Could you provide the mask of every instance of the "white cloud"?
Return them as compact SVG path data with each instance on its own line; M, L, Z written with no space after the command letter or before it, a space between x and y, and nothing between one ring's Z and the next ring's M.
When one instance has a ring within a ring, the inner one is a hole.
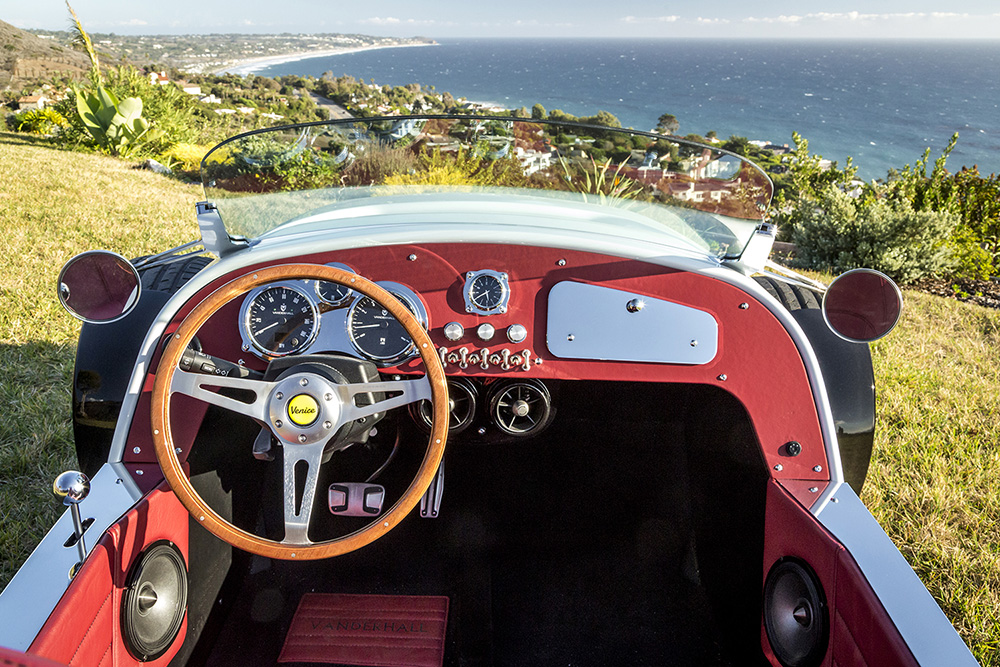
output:
M374 17L366 19L361 19L358 23L376 25L395 25L401 23L400 19L393 17Z
M618 20L627 23L639 23L662 22L670 23L677 22L682 17L675 15L653 17L637 17L629 15Z
M698 17L695 23L707 25L726 24L730 23L729 19L719 18L710 18Z

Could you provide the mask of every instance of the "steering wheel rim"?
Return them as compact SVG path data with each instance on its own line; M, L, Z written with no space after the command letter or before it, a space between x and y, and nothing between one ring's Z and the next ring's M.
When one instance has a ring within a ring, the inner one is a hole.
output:
M303 264L292 264L263 268L246 274L220 287L199 303L183 320L171 337L157 368L151 396L151 416L154 451L167 483L192 516L209 531L230 545L261 556L290 560L312 560L341 555L365 546L391 530L413 509L432 482L442 459L447 437L448 413L447 377L428 334L406 307L387 291L361 276L330 266ZM376 301L396 318L410 336L424 364L430 387L433 419L426 452L413 480L398 501L377 520L350 534L323 542L304 544L288 544L260 537L239 528L216 513L199 495L184 472L176 453L170 423L171 389L181 356L201 326L223 306L260 285L277 281L300 280L323 280L342 284Z

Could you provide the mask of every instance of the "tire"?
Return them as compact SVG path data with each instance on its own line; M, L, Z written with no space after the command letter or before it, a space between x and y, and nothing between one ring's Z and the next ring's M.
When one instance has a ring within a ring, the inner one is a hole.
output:
M212 261L211 257L200 255L188 255L166 263L154 266L144 270L139 269L142 289L171 293L175 292Z
M796 284L791 284L779 279L764 275L758 275L753 278L759 284L783 305L787 310L792 311L803 309L819 309L821 305L822 295L820 291Z

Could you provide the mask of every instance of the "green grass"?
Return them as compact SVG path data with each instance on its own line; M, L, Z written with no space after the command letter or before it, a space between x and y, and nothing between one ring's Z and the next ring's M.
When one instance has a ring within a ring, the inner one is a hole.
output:
M0 132L0 330L0 586L4 586L62 510L51 493L51 484L58 472L76 467L71 428L71 382L79 324L60 307L54 290L59 271L66 260L84 249L105 248L133 257L158 251L197 237L194 204L201 196L200 186L186 185L112 158L53 149L42 140Z
M56 473L75 466L70 420L70 385L78 323L59 307L53 288L59 269L70 256L89 248L107 248L132 257L169 247L197 236L193 205L201 195L200 188L132 168L128 163L104 157L55 150L42 142L0 132L0 311L0 570L0 587L5 584L61 510L49 490ZM984 665L1000 667L1000 430L1000 312L919 293L907 292L903 319L896 332L872 346L878 387L879 425L870 475L862 496Z

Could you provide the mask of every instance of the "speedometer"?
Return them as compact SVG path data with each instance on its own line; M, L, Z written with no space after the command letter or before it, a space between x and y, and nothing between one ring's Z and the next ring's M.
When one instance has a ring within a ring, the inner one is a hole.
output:
M301 351L313 340L318 330L317 310L312 301L296 287L286 285L270 286L251 295L248 304L244 306L244 329L247 340L259 351L266 355L274 357L288 355Z
M349 315L348 330L352 342L359 351L373 360L384 361L401 360L413 351L413 341L402 325L389 311L369 297L363 297L353 304ZM401 299L412 313L413 308Z
M369 297L362 297L353 303L348 314L347 330L350 340L359 352L370 359L387 364L393 364L413 355L416 350L411 338L402 325L389 311ZM406 287L397 283L381 282L380 285L385 288L411 312L423 327L427 328L427 314L417 295Z

